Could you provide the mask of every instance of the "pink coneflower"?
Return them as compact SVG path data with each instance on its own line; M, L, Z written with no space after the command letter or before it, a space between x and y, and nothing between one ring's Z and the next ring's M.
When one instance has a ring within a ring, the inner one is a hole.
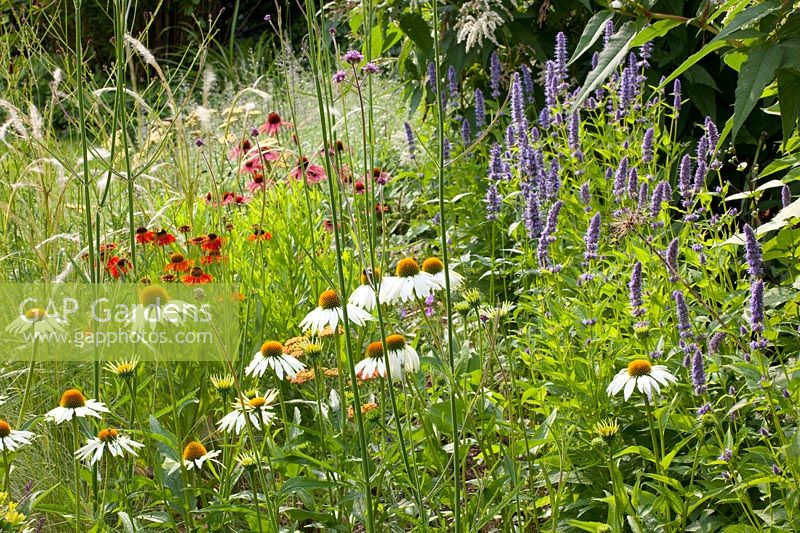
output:
M258 191L264 190L266 186L270 186L274 185L274 180L270 179L265 179L263 174L257 172L252 174L252 180L248 182L247 187L250 193L253 194Z
M252 149L252 145L249 139L245 138L240 141L240 143L236 146L229 150L228 155L229 159L237 159L244 156L246 154Z
M257 148L255 148L250 150L245 156L240 167L240 172L249 173L254 173L262 170L264 162L272 162L277 161L280 157L279 152L265 147Z
M375 167L372 171L372 177L375 182L381 185L385 185L390 180L390 174L379 167Z
M324 170L321 166L310 163L307 158L303 157L298 160L296 167L291 170L290 177L297 180L301 179L305 170L306 182L310 184L316 184L328 178Z
M237 205L241 205L246 203L250 201L250 198L242 195L237 194L233 192L227 192L223 193L222 206L234 204Z
M275 136L281 128L286 128L291 127L291 124L282 120L281 116L275 112L270 112L268 115L267 122L258 128L259 133Z
M365 191L365 184L362 180L357 180L354 184L354 192L358 194L363 194Z

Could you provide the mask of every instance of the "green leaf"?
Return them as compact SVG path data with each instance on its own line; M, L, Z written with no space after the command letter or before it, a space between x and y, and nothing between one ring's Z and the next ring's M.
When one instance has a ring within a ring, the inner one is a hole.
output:
M574 520L567 520L569 525L578 529L582 531L586 531L596 533L608 531L608 525L604 523Z
M752 24L771 13L780 9L780 1L776 0L766 2L758 3L743 11L728 23L708 44L725 40L732 36L736 31L744 27Z
M790 138L800 116L800 80L800 73L794 70L784 70L779 70L777 79L779 103L780 107L784 144Z
M399 17L398 23L401 29L417 46L423 53L426 58L431 56L433 51L433 41L429 26L419 13L406 13Z
M734 120L732 134L734 140L738 132L760 98L764 89L773 79L775 71L780 62L781 55L779 46L762 45L752 50L740 71L735 95L734 114Z
M683 24L683 22L677 20L665 19L666 20L661 20L643 29L634 39L631 43L630 47L639 47L654 39L665 35L674 28Z
M645 19L641 18L633 22L627 22L613 35L604 49L599 55L597 67L589 72L581 90L573 104L573 109L578 109L591 92L604 82L625 57L632 41L637 34L646 23Z
M613 13L609 11L600 11L593 16L587 23L585 27L575 50L571 58L568 63L568 65L573 63L584 54L587 50L591 48L604 32L607 22L612 19Z

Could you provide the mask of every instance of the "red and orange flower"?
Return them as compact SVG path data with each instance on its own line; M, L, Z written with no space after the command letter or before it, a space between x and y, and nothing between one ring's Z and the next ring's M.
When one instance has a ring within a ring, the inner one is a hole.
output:
M170 255L170 261L165 267L165 272L187 272L191 268L194 263L194 261L186 258L181 252L175 252Z
M155 233L142 226L143 227L138 227L135 231L135 239L138 244L146 244L150 243L154 241L156 236Z
M182 276L181 281L185 284L204 284L209 283L213 281L213 276L204 272L202 268L198 267L193 267L189 274Z
M118 279L123 275L127 274L131 270L132 266L130 262L126 259L118 256L112 256L108 261L106 265L106 270L113 278Z
M157 246L166 246L176 242L175 236L163 229L160 229L155 235L155 241L154 241Z

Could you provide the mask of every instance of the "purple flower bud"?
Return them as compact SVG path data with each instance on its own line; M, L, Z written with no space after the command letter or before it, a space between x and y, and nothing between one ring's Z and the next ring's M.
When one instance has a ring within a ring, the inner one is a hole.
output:
M745 244L745 253L749 274L753 277L760 277L762 274L762 257L760 247L753 229L749 224L745 224L743 229Z
M199 138L198 137L195 141L195 145L198 147L200 147L204 146L205 143L203 139Z
M783 208L787 207L791 202L791 193L790 189L788 185L783 185L781 192L781 204Z
M763 331L764 327L764 311L763 296L764 288L762 279L757 279L750 284L750 319L751 331L754 333L759 333Z
M597 258L598 245L600 236L601 216L598 211L591 219L588 226L587 232L584 239L586 250L583 258L587 261Z
M698 407L697 413L697 417L700 418L705 415L711 412L712 410L710 403L706 403L699 408Z
M485 114L485 107L484 96L482 92L479 88L476 88L474 93L475 103L475 125L478 130L482 129L485 125L486 121Z
M653 158L653 151L654 129L655 128L651 127L646 130L643 140L642 145L642 163L650 163Z
M780 467L776 464L772 464L771 469L773 475L777 476L781 475L782 471Z
M691 331L691 326L688 307L683 294L680 290L676 290L671 294L676 304L676 312L678 320L678 327L680 338L688 338L692 336Z
M735 396L737 391L735 387L733 386L729 386L728 390L728 394L732 396Z
M674 98L673 101L673 107L676 117L677 117L681 108L681 84L680 80L676 78L673 84L673 91L672 93Z
M343 59L346 62L350 64L357 64L363 60L363 55L359 51L355 50L349 50L344 54Z
M722 461L728 462L732 459L733 455L733 453L731 449L725 448L723 452L719 457L719 460Z
M333 75L332 79L334 83L339 84L345 80L347 76L347 72L343 70L339 70Z
M495 99L500 96L501 63L495 50L490 57L490 86L492 90L491 95Z

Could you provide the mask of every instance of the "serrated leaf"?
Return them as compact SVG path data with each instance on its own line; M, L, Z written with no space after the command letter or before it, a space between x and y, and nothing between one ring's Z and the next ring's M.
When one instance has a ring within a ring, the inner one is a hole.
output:
M603 10L595 14L587 23L584 29L574 52L568 63L568 65L573 63L584 54L587 50L591 48L604 32L607 22L613 18L613 12Z
M773 79L775 71L780 62L781 55L779 46L762 45L753 49L740 70L735 96L732 138L735 139L738 132L760 98L765 88Z

